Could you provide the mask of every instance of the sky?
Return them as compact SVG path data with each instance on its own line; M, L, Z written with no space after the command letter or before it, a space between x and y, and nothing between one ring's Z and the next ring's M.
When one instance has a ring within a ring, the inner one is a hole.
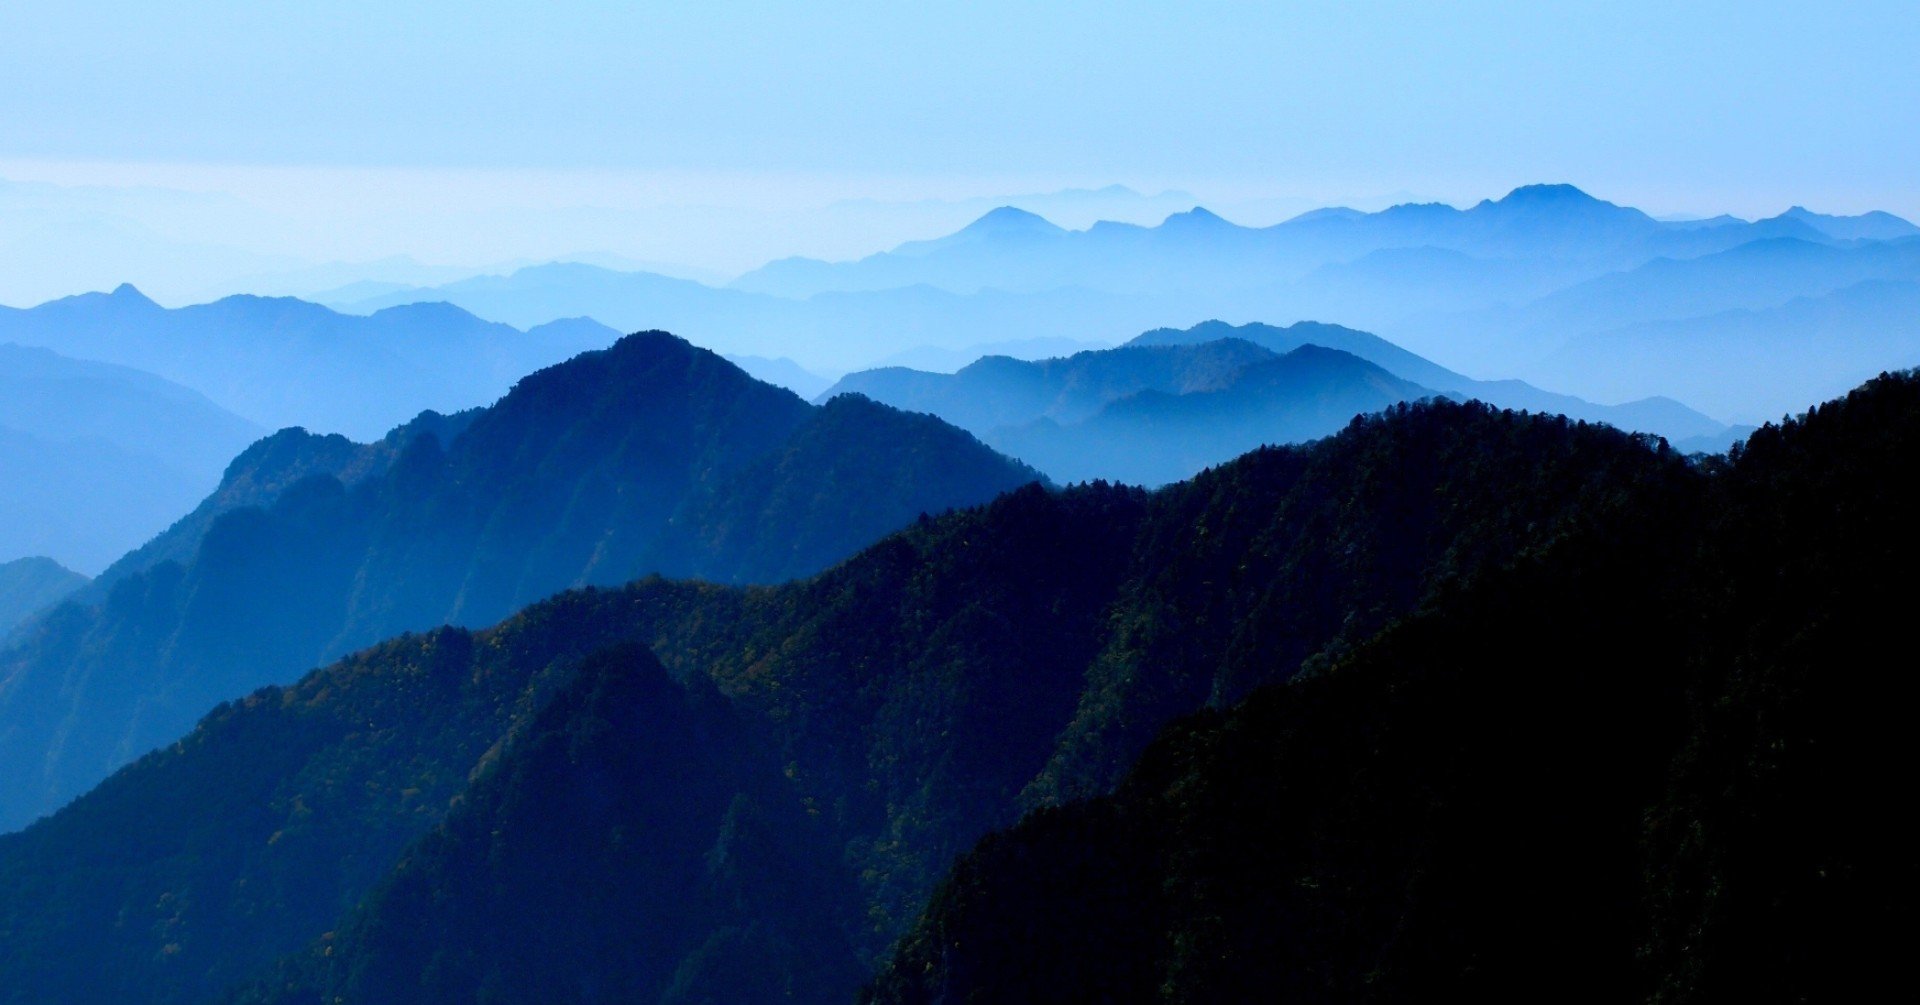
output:
M949 229L993 199L1122 184L1141 194L1061 209L1151 220L1187 196L1243 223L1268 223L1316 205L1430 199L1467 204L1529 182L1564 181L1654 213L1769 215L1796 203L1835 213L1880 208L1920 218L1920 3L1830 3L1032 3L647 4L202 0L190 5L76 2L0 6L0 274L0 302L141 273L182 295L325 263L405 255L428 265L474 267L584 255L719 280L784 254L848 257Z

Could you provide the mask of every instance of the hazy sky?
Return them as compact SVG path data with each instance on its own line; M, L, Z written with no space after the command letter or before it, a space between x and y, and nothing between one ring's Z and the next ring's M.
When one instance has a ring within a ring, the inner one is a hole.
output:
M1836 212L1878 207L1920 216L1920 2L1316 3L637 4L199 0L192 4L81 2L0 7L0 178L116 188L139 184L234 198L246 212L169 237L310 261L400 253L465 263L598 250L731 272L783 252L848 253L888 232L834 234L839 216L804 213L843 199L950 199L1122 183L1151 194L1176 188L1241 216L1284 215L1311 203L1409 194L1466 203L1530 181L1564 181L1648 210L1771 214L1794 202Z

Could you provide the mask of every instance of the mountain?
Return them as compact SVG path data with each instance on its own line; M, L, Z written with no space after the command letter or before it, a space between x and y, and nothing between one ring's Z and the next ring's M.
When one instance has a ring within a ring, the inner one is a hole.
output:
M1264 996L1708 1001L1865 994L1898 974L1901 912L1913 893L1896 803L1884 798L1914 766L1900 723L1913 685L1884 668L1915 548L1904 533L1920 436L1920 377L1888 377L1703 464L1612 429L1443 401L1396 408L1308 447L1262 450L1155 494L1108 485L1024 490L912 526L812 581L748 590L656 579L553 597L492 629L405 636L215 711L184 741L145 757L56 815L0 841L0 965L8 1001L232 1002L553 1000L840 1001L876 959L868 1001L1258 1000Z
M330 940L342 965L321 964L324 983L348 1001L401 1003L481 1000L726 1002L844 1000L865 971L847 933L859 917L852 873L834 866L825 831L787 785L763 736L712 687L677 685L645 647L628 646L598 653L552 698L432 835L414 849ZM297 962L250 994L275 1001L313 976Z
M1146 332L1129 341L1127 345L1197 345L1225 338L1234 338L1255 344L1280 355L1310 345L1346 352L1376 365L1404 379L1437 387L1468 384L1468 379L1373 334L1333 324L1302 322L1282 327L1257 323L1235 326L1219 320L1209 320L1185 329L1162 328Z
M1197 347L1135 347L1084 351L1068 357L1026 361L1003 356L984 357L950 375L899 368L878 369L847 375L816 400L829 400L841 394L863 394L899 407L936 414L959 426L982 433L1044 417L1067 422L1084 420L1112 401L1148 389L1174 393L1221 388L1244 366L1271 359L1275 354L1244 340L1224 340Z
M1534 374L1540 361L1583 336L1644 324L1666 323L1678 328L1706 325L1717 314L1738 310L1766 310L1781 307L1798 298L1819 297L1870 281L1912 282L1920 279L1920 240L1909 239L1841 245L1788 237L1752 241L1722 252L1690 258L1657 258L1638 267L1577 282L1541 297L1468 313L1439 311L1389 324L1402 339L1419 344L1444 345L1467 365ZM1889 359L1884 366L1906 366L1911 360ZM1631 393L1647 394L1649 389L1633 383ZM1787 408L1803 399L1791 396Z
M1236 327L1211 320L1184 331L1161 329L1136 337L1131 344L1187 344L1220 337L1242 338L1282 354L1308 344L1338 349L1372 362L1394 375L1444 393L1481 400L1501 407L1565 415L1574 419L1608 423L1624 430L1649 432L1676 440L1719 435L1724 425L1669 398L1651 397L1615 405L1601 405L1569 395L1548 392L1519 380L1478 380L1456 373L1374 335L1334 325L1305 322L1282 328L1256 323Z
M1920 277L1920 239L1839 248L1789 237L1752 242L1721 253L1690 259L1657 259L1633 270L1581 283L1530 304L1528 326L1539 331L1552 328L1564 333L1604 330L1629 324L1716 313L1727 310L1775 307L1799 297L1816 296L1871 280L1910 280Z
M1543 391L1518 381L1479 381L1457 374L1367 332L1305 321L1285 328L1208 321L1187 329L1155 329L1121 347L1032 362L986 357L950 375L888 367L849 374L821 397L856 392L904 409L929 412L975 433L995 448L1032 463L1060 482L1098 478L1152 484L1177 480L1264 443L1295 442L1333 433L1354 415L1437 394L1478 398L1500 406L1552 413L1685 439L1719 436L1724 426L1671 400L1655 398L1609 407Z
M47 557L33 557L0 563L0 638L4 638L16 626L30 616L68 596L87 584L88 578L65 568Z
M919 346L953 349L980 344L985 332L999 341L1064 338L1108 344L1114 331L1132 331L1181 320L1207 308L1205 298L1116 294L1084 289L1060 289L1021 294L989 291L963 295L925 285L851 293L827 293L799 300L706 285L642 272L624 272L578 263L526 267L505 276L484 277L442 286L403 289L346 307L365 314L417 302L448 302L483 317L515 325L536 325L558 316L586 315L627 330L656 327L685 332L699 343L731 355L794 359L803 368L823 372L844 372Z
M653 571L737 583L774 582L815 573L923 514L976 503L1039 477L945 424L850 397L820 408L752 378L713 354L658 332L639 334L525 378L487 410L448 418L427 414L371 449L298 431L283 432L244 454L215 498L109 576L88 603L64 606L24 629L0 660L0 759L16 782L0 795L0 822L14 827L56 807L122 763L183 733L207 707L403 630L490 623L547 594L581 584L617 584Z
M1761 237L1784 236L1830 239L1819 227L1796 218L1704 228L1664 224L1639 211L1599 200L1569 185L1531 185L1465 209L1436 204L1395 206L1377 213L1320 210L1267 228L1241 228L1201 208L1171 215L1157 227L1100 223L1082 231L1066 231L1011 206L994 210L955 234L840 264L788 258L736 279L733 289L792 298L927 285L962 294L988 289L1023 293L1075 286L1115 293L1247 289L1300 279L1317 267L1391 249L1433 249L1486 260L1578 263L1593 274L1630 267L1660 256L1691 256L1729 248Z
M430 436L440 443L451 443L482 410L472 409L449 416L427 411L377 441L365 444L356 443L339 434L315 435L297 427L287 428L252 443L229 463L216 490L161 533L118 558L78 596L93 604L106 600L116 583L169 562L182 566L190 564L206 534L224 513L247 508L270 508L288 488L315 477L331 477L349 489L369 478L385 474L404 449L421 436Z
M1920 281L1868 280L1823 294L1796 298L1772 307L1730 310L1695 318L1645 322L1575 335L1528 371L1583 394L1607 397L1629 388L1676 396L1740 421L1759 422L1791 411L1795 402L1833 395L1882 371L1910 366L1920 359Z
M920 346L898 352L872 363L870 369L901 367L930 372L952 373L985 356L1004 356L1024 360L1037 360L1069 355L1082 351L1112 347L1110 342L1090 342L1058 337L1039 337L1000 342L980 343L955 349L932 346Z
M622 328L667 327L729 354L794 359L803 369L838 373L893 364L948 371L987 353L1032 357L1036 352L966 348L1046 339L1109 344L1120 334L1214 318L1284 323L1323 317L1375 332L1459 372L1542 379L1530 368L1575 335L1641 322L1698 319L1726 309L1763 309L1871 279L1913 280L1910 225L1883 214L1844 218L1792 212L1771 219L1662 221L1564 185L1533 185L1466 207L1404 203L1373 214L1338 208L1315 211L1263 229L1238 226L1202 209L1173 213L1156 226L1103 222L1071 231L1020 208L1002 207L951 233L846 262L781 259L721 289L685 280L564 262L445 285L395 290L352 306L362 313L413 302L447 301L486 318L522 326L583 314ZM1661 392L1637 384L1609 397L1638 400Z
M997 449L1025 460L1062 482L1105 478L1136 484L1160 485L1176 481L1262 445L1308 441L1337 431L1358 415L1380 411L1396 403L1432 397L1434 392L1396 377L1348 353L1308 344L1281 356L1249 363L1214 387L1171 393L1156 389L1141 390L1109 402L1083 420L1064 425L1048 417L1000 429L987 438Z
M1220 317L1241 322L1329 318L1371 330L1461 372L1540 377L1530 368L1575 335L1646 321L1697 319L1726 309L1770 307L1871 279L1913 280L1912 241L1896 217L1837 218L1796 212L1765 220L1662 221L1564 185L1536 185L1464 208L1404 203L1373 214L1340 209L1318 210L1267 228L1240 227L1202 209L1172 214L1156 226L1103 222L1069 231L1022 209L1001 208L952 233L847 262L775 261L721 289L683 280L568 263L442 286L397 290L354 306L362 312L419 301L449 301L482 316L522 326L583 313L625 328L669 326L730 354L792 359L820 373L902 364L946 371L994 349L951 360L967 347L1048 339L1109 344L1117 334ZM1633 400L1658 395L1654 387L1636 385L1610 397ZM894 359L917 346L922 358Z
M212 481L236 451L259 435L260 428L222 409L197 392L145 372L123 366L67 358L49 350L0 343L0 426L51 438L104 440L152 458L184 475Z
M1839 216L1816 213L1795 205L1774 219L1788 220L1808 226L1836 240L1854 240L1883 241L1920 236L1920 227L1899 217L1883 211L1875 211L1853 216Z
M1676 455L1610 429L1439 401L1364 420L1310 447L1263 450L1157 493L1103 484L1056 491L1032 485L975 509L928 517L812 580L753 590L649 579L616 590L580 589L538 604L492 629L405 636L216 710L186 739L141 759L56 814L0 841L0 995L9 1001L202 1002L239 980L248 1001L418 994L418 1002L525 993L528 974L545 973L582 1001L604 986L641 1000L846 1000L858 980L844 960L873 961L915 917L956 855L1031 807L1106 791L1168 720L1288 677L1317 652L1347 650L1444 592L1595 520L1623 520L1703 477ZM667 687L634 643L655 653L684 694Z
M0 340L48 348L67 355L136 367L193 389L248 420L268 428L302 425L359 437L373 437L423 409L451 411L483 404L502 393L521 375L611 342L618 333L597 324L557 313L525 331L485 321L445 304L412 304L360 318L295 299L240 296L178 309L164 309L127 284L109 293L82 294L27 309L0 308Z
M1660 1001L1853 1000L1899 977L1901 927L1916 884L1888 791L1916 766L1903 722L1915 685L1884 662L1912 593L1906 573L1919 558L1906 527L1919 484L1913 474L1920 434L1920 379L1888 376L1795 422L1763 428L1709 474L1575 531L1510 568L1461 585L1411 618L1230 710L1202 713L1165 732L1112 795L1040 812L983 842L958 864L866 995L866 1003L1074 1000L1203 1002L1281 999L1390 1001L1487 1000Z
M815 398L834 383L827 378L807 370L791 359L786 357L774 358L746 355L725 355L727 359L756 379L788 389L804 398Z
M0 343L0 474L11 487L0 505L0 556L44 554L89 572L97 572L115 557L158 531L216 482L227 458L259 434L258 428L184 387L132 368L66 358L50 351Z

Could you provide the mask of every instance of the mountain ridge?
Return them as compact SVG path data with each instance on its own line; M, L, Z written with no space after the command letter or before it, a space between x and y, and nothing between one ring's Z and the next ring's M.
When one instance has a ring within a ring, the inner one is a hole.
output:
M869 403L816 408L669 334L653 331L528 375L493 407L450 418L427 413L373 447L290 430L237 459L221 492L109 576L85 598L24 627L16 646L0 654L0 759L22 781L0 799L0 821L16 826L55 807L119 764L184 732L203 708L401 631L450 623L481 626L568 586L620 583L649 572L702 575L726 582L772 582L814 573L924 513L980 502L1039 477L956 429Z

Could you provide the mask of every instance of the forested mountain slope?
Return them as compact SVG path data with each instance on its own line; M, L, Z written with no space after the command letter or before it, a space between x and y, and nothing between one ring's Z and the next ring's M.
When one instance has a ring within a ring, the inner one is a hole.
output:
M53 817L0 842L0 927L7 928L12 1000L193 1001L310 944L247 994L297 1002L381 987L434 989L416 1000L465 1000L476 985L509 989L552 960L588 961L641 925L625 903L674 903L658 922L680 956L607 971L625 997L689 996L732 979L795 989L801 1000L845 1000L858 981L833 960L871 961L910 923L951 861L984 833L1058 797L1105 791L1167 720L1286 677L1313 653L1355 646L1444 587L1700 477L1678 456L1609 429L1439 402L1365 420L1313 447L1264 450L1159 493L1096 484L1057 493L1033 486L978 508L920 522L810 582L744 590L660 580L564 595L481 633L449 630L395 640L282 688L222 708L181 743L143 759ZM734 761L689 753L662 763L646 737L692 726L602 727L643 711L541 714L591 667L646 669L638 656L594 662L595 651L629 642L650 647L692 696L711 687L743 721L781 787L771 793ZM564 846L595 862L628 847L661 867L617 874L614 898L581 905L579 889L541 901L542 842L490 838L554 825L529 808L574 806L602 772L627 772L616 805L592 801ZM800 892L725 879L733 848ZM687 832L642 838L636 826L691 798ZM537 761L559 733L579 756ZM749 797L738 813L715 814L717 793ZM444 893L427 904L416 898L420 876ZM527 890L523 911L488 890ZM518 931L532 941L526 955L507 951ZM655 763L681 765L648 784ZM713 772L704 788L681 772Z
M70 798L135 756L184 732L208 707L401 631L451 623L483 626L556 591L585 583L615 584L655 571L732 582L773 582L817 571L923 514L981 502L1039 476L948 426L851 397L818 409L669 334L645 333L530 376L489 409L448 418L427 414L373 447L285 432L243 454L215 499L110 574L91 604L69 605L28 628L0 659L0 763L16 781L0 795L0 823L16 827Z
M1368 642L1324 656L1292 683L1261 689L1236 709L1191 717L1163 734L1114 795L1040 813L984 842L956 867L866 998L871 1002L1112 1001L1847 1001L1873 997L1903 974L1903 935L1917 885L1896 796L1917 765L1905 719L1916 695L1898 637L1920 551L1904 528L1920 486L1920 380L1888 376L1785 427L1770 426L1679 489L1576 524L1512 568L1473 578Z

